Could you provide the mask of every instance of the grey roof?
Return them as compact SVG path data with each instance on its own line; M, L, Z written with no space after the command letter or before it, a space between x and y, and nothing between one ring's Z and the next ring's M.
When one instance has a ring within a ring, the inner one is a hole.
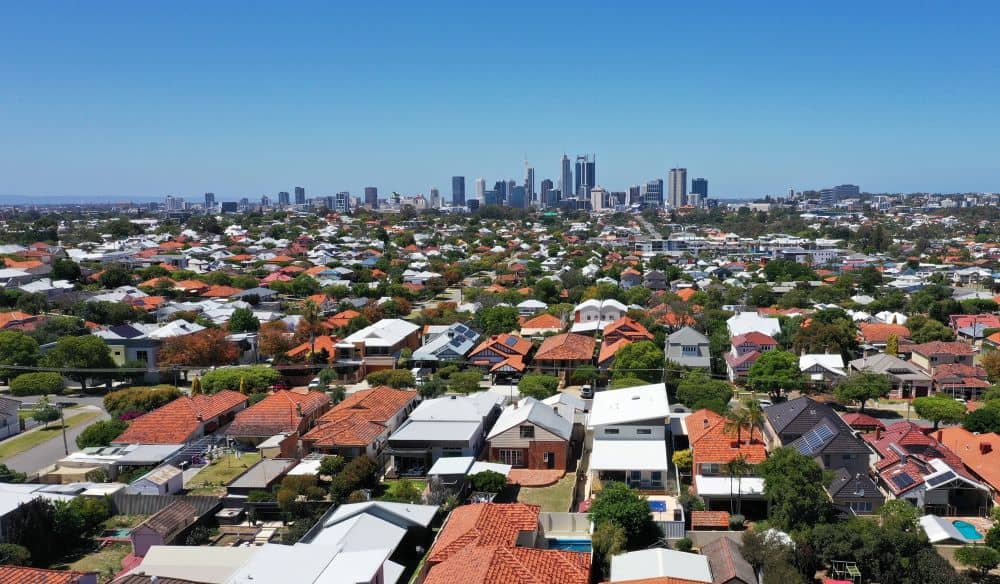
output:
M277 479L284 475L290 469L297 464L297 461L290 459L277 459L263 459L248 469L229 484L228 487L233 488L256 489L266 489Z
M738 543L727 537L722 537L701 547L701 553L708 558L714 584L756 584L757 580L754 569L742 556L741 547Z
M442 356L447 356L450 352L459 358L463 357L474 348L480 336L478 332L461 323L453 323L425 344L412 353L412 360L437 360Z
M712 364L709 350L710 342L706 336L690 327L686 326L667 336L666 358L683 366L707 368ZM693 346L697 348L697 355L685 354L683 348L686 346Z
M881 501L884 497L867 473L853 473L846 469L842 468L835 471L834 479L827 489L833 500L840 499L877 498Z
M277 294L275 291L264 287L255 287L232 295L231 298L235 298L239 299L251 296L256 296L259 298L265 298L273 296Z
M0 396L0 415L17 415L19 407L21 402L17 400Z
M556 413L552 407L531 397L525 397L503 410L489 434L487 439L492 439L498 435L524 423L530 423L546 429L557 436L566 440L570 439L573 423L568 419Z
M767 407L764 412L768 420L778 433L795 436L786 446L792 446L808 456L814 457L824 454L841 454L846 453L869 454L869 450L853 433L851 429L830 406L804 396L799 398Z
M884 353L880 353L868 357L856 359L849 362L850 368L859 371L869 371L888 375L905 380L918 380L927 381L931 379L929 375L915 365L898 357Z

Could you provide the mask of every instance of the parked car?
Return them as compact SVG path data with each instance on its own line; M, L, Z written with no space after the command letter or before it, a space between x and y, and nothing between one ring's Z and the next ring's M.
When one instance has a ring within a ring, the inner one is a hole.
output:
M580 396L585 399L592 399L594 396L594 392L593 388L590 384L586 384L581 387Z
M307 387L310 389L317 389L321 387L322 383L319 377L314 377L309 383Z

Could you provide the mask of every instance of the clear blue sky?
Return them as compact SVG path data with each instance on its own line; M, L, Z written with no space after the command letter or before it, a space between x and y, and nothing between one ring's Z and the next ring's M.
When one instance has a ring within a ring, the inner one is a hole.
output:
M537 180L556 177L561 153L597 152L597 182L613 190L667 174L677 164L709 179L713 196L749 196L852 182L872 191L931 191L1000 190L1000 52L995 41L1000 5L994 2L688 2L684 3L554 2L128 2L5 2L0 25L0 194L159 197L167 193L196 198L208 190L227 200L305 186L309 195L378 186L380 191L425 192L434 185L448 198L451 174L466 175L471 193L474 179L522 178L525 154L535 167Z

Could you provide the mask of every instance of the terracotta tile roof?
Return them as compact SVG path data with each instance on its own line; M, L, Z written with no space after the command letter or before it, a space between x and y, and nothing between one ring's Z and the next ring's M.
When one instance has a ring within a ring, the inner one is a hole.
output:
M1000 465L997 460L1000 455L1000 434L994 433L975 434L959 426L954 426L938 430L936 434L937 439L959 457L968 469L992 486L996 490L1000 490Z
M686 302L690 300L697 292L692 288L685 288L679 290L675 293L680 299Z
M595 341L593 337L572 333L565 333L546 338L535 355L535 360L577 360L588 361L593 358Z
M190 279L188 280L183 280L175 282L174 287L176 289L186 291L192 291L207 290L209 286L206 283L199 280Z
M5 265L7 268L18 269L31 269L41 267L43 262L36 260L17 261L9 258L4 258Z
M235 391L225 390L211 395L182 396L165 405L135 419L125 431L115 439L114 443L147 444L180 444L188 441L199 428L203 421L209 421L247 401L247 396Z
M4 329L13 324L16 324L21 321L30 320L36 317L21 311L10 311L8 312L0 312L0 329Z
M598 359L599 364L604 363L611 358L622 348L632 343L628 338L621 338L616 341L611 343L603 342L600 349Z
M325 392L313 391L302 393L297 391L281 390L273 393L254 405L238 413L226 432L227 436L244 437L267 437L286 432L305 431L301 426L304 421L329 405L329 397Z
M876 450L880 459L874 466L886 486L896 495L923 484L925 474L931 474L924 468L930 460L938 459L944 462L956 472L968 478L972 479L958 455L934 438L925 434L924 429L912 422L902 421L891 425L883 432L863 434L862 438ZM903 473L908 474L913 480L905 487L901 487L891 478ZM905 463L898 454L899 450L906 453ZM920 461L919 466L914 460Z
M77 584L81 578L89 574L85 572L54 570L18 566L0 565L0 581L4 584Z
M734 355L730 352L726 352L723 357L726 362L734 369L739 367L749 361L754 361L762 354L759 352L755 350L739 355Z
M859 331L859 337L870 343L884 343L888 341L889 336L894 334L900 340L910 338L910 331L906 326L895 324L867 323L861 323L858 325Z
M646 340L654 340L654 335L647 330L642 324L627 316L624 316L605 326L603 330L603 335L605 339L628 338L633 341Z
M939 381L947 377L955 377L981 379L984 380L989 376L983 367L976 365L968 365L957 363L941 364L935 368L933 377L935 381Z
M880 420L869 415L855 412L851 412L842 415L842 419L850 426L855 429L869 429L880 428L884 430L885 426Z
M562 321L554 315L546 313L543 313L526 321L521 325L521 329L546 329L561 330L563 325Z
M399 390L383 385L372 389L358 391L350 395L319 418L315 427L303 436L303 441L318 447L353 446L367 446L386 429L387 423L416 398L417 393L413 391Z
M751 434L749 429L745 427L740 434L740 439L737 443L737 431L733 430L726 431L726 418L708 409L701 409L687 416L684 421L688 434L693 456L694 469L705 463L715 463L724 464L732 461L742 454L748 463L756 464L763 462L768 457L762 434L758 428L754 428Z
M512 334L501 334L491 336L483 341L470 353L470 357L490 348L497 348L501 347L503 348L496 351L505 354L515 353L526 357L532 346L532 342Z
M703 528L728 528L730 515L727 511L691 511L692 529Z
M325 349L331 362L335 356L335 346L339 339L328 335L320 335L315 337L315 351L318 353ZM313 346L308 340L303 343L287 351L286 355L291 358L307 357Z
M218 285L214 285L207 288L208 289L201 293L201 296L210 298L215 297L219 298L226 297L230 297L244 290L230 286Z
M961 342L954 342L935 341L927 343L910 345L911 352L926 356L934 354L970 355L974 354L971 346Z
M525 370L526 366L521 355L513 355L497 363L493 367L489 368L491 372L499 371L505 368L511 368L518 372L522 372Z
M516 547L518 535L523 531L537 532L540 506L519 503L507 504L486 504L462 505L453 510L438 536L427 557L428 571L424 584L506 584L515 582L529 584L584 584L589 581L591 557L588 553Z
M777 341L769 335L757 331L753 331L748 333L735 336L731 338L731 344L735 346L746 344L752 344L758 346L762 346L777 345Z
M328 318L325 322L326 325L332 328L341 328L347 325L351 319L361 316L361 313L357 311L348 309L338 313Z
M138 284L137 287L155 287L161 283L168 284L175 287L176 283L171 278L163 276L165 277L161 277L149 279Z

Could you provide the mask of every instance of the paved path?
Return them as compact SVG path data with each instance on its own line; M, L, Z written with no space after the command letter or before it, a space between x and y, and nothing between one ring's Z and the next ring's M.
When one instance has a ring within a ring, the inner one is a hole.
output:
M9 458L4 461L9 467L21 472L35 472L56 462L66 455L61 432L55 434L53 438L27 451ZM67 431L67 442L71 453L80 450L76 445L75 440L84 429L99 420L109 419L109 415L95 406L83 406L71 414L71 416L88 411L100 411L100 415L82 424L73 427Z

